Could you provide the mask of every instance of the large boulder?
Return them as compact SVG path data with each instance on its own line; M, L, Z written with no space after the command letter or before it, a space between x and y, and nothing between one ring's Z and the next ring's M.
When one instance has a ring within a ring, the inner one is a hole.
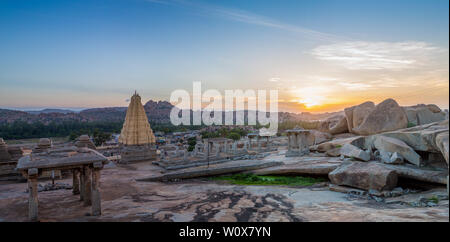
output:
M436 145L439 149L444 157L447 163L448 166L449 162L449 132L448 130L445 132L439 133L436 137Z
M363 161L369 161L370 159L370 153L363 150L351 144L346 144L341 148L340 149L340 154L344 156L344 157L348 157Z
M310 130L310 131L307 138L308 138L308 145L310 146L319 144L323 143L332 139L332 135L328 133L315 130Z
M339 134L348 132L347 120L344 114L338 114L331 117L330 117L323 121L319 122L318 126L318 130L322 132L326 132L332 134Z
M347 124L349 132L352 132L353 128L357 127L363 122L365 117L375 108L375 104L373 102L369 101L358 105L343 109L347 120Z
M436 122L440 121L445 120L446 116L445 112L444 112L437 106L433 104L426 105L424 104L420 104L414 106L404 107L404 109L407 115L408 121L409 126L420 125Z
M400 107L394 99L388 99L378 104L366 117L358 127L354 127L352 131L357 134L362 135L370 135L390 131L406 128L408 124L407 116L403 108Z
M419 154L418 154L410 147L404 142L398 139L393 138L384 136L376 136L374 137L373 146L374 148L380 151L389 152L393 153L396 152L402 156L408 161L413 164L420 166L422 165L422 159Z
M318 145L314 150L318 151L319 152L326 152L329 150L342 147L346 144L350 144L362 149L362 148L366 147L366 144L365 137L357 136L355 137L346 138L340 139L335 139Z
M373 189L379 191L387 190L391 190L396 187L398 179L397 173L390 169L384 167L375 162L351 162L347 161L342 163L342 165L328 174L329 178L333 184L339 185L343 185L362 189L367 190Z

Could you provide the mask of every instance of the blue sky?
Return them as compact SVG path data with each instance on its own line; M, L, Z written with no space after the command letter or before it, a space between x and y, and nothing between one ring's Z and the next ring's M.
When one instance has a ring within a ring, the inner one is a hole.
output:
M327 111L362 102L365 97L376 102L394 96L403 106L418 103L436 103L442 107L448 108L448 94L449 0L398 0L394 1L344 0L290 0L286 1L250 0L242 1L132 0L76 1L43 1L1 0L0 8L0 107L80 107L127 106L126 99L137 89L144 99L168 100L171 92L178 88L190 90L194 81L202 81L203 87L220 89L277 88L280 92L280 102L288 111L303 111L316 105L318 111Z

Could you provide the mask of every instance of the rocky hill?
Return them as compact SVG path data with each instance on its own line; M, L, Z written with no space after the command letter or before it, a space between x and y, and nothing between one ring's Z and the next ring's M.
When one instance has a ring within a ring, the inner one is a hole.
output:
M0 109L0 123L11 123L17 121L23 121L28 123L41 122L45 124L53 122L57 123L67 121L90 122L122 122L125 118L127 107L107 107L105 108L93 108L84 110L80 112L66 112L62 110L45 109L40 111L31 111L27 112L15 110ZM170 113L173 106L172 104L166 101L157 101L149 100L144 106L148 118L151 123L170 123ZM337 113L327 113L319 114L303 113L295 114L295 113L279 112L279 121L282 122L290 120L292 121L307 120L318 120L326 118ZM225 117L225 111L222 116Z

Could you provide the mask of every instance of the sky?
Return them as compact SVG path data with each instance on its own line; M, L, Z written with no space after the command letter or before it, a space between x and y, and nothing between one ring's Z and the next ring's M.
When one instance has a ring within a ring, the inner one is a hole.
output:
M32 0L0 0L0 107L21 109L52 108L79 108L125 106L136 89L144 100L168 100L175 89L192 90L193 82L202 82L202 90L212 89L223 90L250 89L278 90L279 111L295 112L320 112L337 111L369 100L378 103L387 98L394 98L401 105L412 105L420 103L434 103L443 108L449 108L449 0L277 0L215 0L205 1L183 0L73 0L44 1Z

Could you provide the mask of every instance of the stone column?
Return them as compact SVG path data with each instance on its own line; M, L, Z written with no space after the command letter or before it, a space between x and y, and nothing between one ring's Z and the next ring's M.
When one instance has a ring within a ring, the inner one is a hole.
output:
M85 171L83 167L80 170L80 201L84 201L85 193L84 195L85 185Z
M215 149L216 147L215 152L215 156L218 157L219 157L220 153L220 144L215 144Z
M298 139L299 153L302 155L309 153L309 149L308 142L307 137L308 139L308 132L306 131L304 132L300 132L298 135Z
M80 194L80 182L79 178L80 172L78 169L74 169L72 170L73 176L73 191L72 191L74 195Z
M91 212L92 216L96 216L101 215L101 205L100 184L100 171L103 166L101 162L96 162L98 163L94 163L93 167L92 176L92 203Z
M29 212L28 210L29 220L32 221L38 221L38 193L37 186L38 170L37 168L33 168L28 170L28 187L29 195L28 206Z
M297 133L294 133L293 136L293 149L295 152L299 152L298 139Z
M186 161L188 160L188 155L189 155L187 150L184 150L183 156L183 160Z
M232 150L233 154L236 154L237 152L237 141L233 141L235 142L232 144Z
M257 138L257 142L258 152L261 152L261 141L259 135Z
M224 143L224 153L228 153L228 142L227 139Z
M288 152L292 151L292 146L291 133L287 133L288 143Z
M92 173L91 168L87 165L85 166L84 167L84 206L90 206L92 203L91 197L92 195Z

